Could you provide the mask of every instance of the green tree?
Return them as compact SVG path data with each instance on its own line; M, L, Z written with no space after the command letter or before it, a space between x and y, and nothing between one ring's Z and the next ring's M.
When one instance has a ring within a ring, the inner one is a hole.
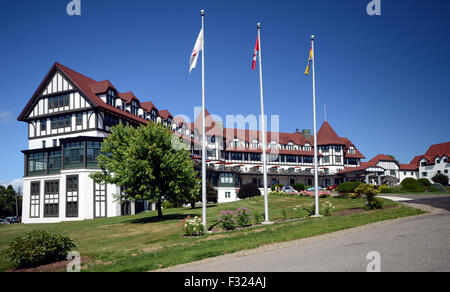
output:
M10 185L8 187L0 186L0 218L3 218L12 216L16 216L16 196L17 194L18 216L21 216L22 208L22 196L21 196L15 192L14 188Z
M449 177L447 175L441 174L437 174L432 178L433 182L442 184L443 186L447 186L449 183Z
M206 185L206 189L207 203L217 203L218 199L218 193L217 191L212 184L208 181L207 181ZM187 201L191 206L192 209L194 209L197 202L201 202L202 200L201 180L199 178L198 183L195 192L192 197L190 197L189 201Z
M186 202L197 191L198 181L189 152L182 147L177 147L178 140L170 131L159 124L153 123L136 128L120 125L113 127L111 133L102 143L101 153L98 157L99 166L103 171L90 174L91 178L98 183L111 183L123 188L124 194L121 198L127 200L148 200L155 203L158 211L158 217L162 218L162 200L172 203Z

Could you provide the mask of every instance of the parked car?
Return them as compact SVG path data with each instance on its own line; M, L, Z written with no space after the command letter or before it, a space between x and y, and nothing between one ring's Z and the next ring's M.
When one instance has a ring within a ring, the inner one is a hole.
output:
M315 191L315 187L312 187L308 189L306 190L309 191L312 192L310 191ZM323 188L319 186L318 189L319 191L323 190Z
M286 187L285 185L282 189L283 192L288 193L296 193L297 191L292 187L288 185Z
M8 217L7 220L9 223L10 224L15 224L19 223L19 221L17 217Z
M5 225L10 224L8 220L6 219L0 219L0 225Z
M335 189L339 186L337 185L331 185L333 186L329 186L328 189L329 191L330 189L330 191Z

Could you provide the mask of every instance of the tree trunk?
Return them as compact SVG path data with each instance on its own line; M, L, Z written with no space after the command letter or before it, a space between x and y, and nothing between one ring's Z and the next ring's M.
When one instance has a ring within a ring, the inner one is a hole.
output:
M157 203L156 201L156 207L158 211L158 218L162 218L163 217L162 208L162 204L161 199L158 199Z
M195 202L191 202L191 209L195 209L196 203Z

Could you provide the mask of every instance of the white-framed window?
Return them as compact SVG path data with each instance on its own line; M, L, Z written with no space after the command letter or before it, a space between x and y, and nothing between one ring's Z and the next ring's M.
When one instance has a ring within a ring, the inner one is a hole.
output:
M225 192L225 198L229 199L230 197L231 199L231 192Z
M356 151L354 147L352 146L351 146L348 151L349 154L356 154Z
M271 142L269 145L269 149L274 150L278 149L277 148L277 143L275 142Z
M304 145L303 148L304 151L311 151L311 148L310 143L309 145L308 143Z
M286 149L289 150L294 150L295 145L291 142L290 142L286 145Z

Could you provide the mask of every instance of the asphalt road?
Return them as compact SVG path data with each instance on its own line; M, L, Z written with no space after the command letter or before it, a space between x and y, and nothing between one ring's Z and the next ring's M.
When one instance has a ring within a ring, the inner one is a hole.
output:
M313 271L335 271L344 272L348 271L365 272L370 261L366 259L369 252L376 251L380 256L380 268L382 272L392 271L396 272L411 271L450 271L450 212L445 211L439 214L421 216L398 221L355 232L309 242L241 257L234 256L201 264L196 263L172 269L172 271L203 272L290 272ZM450 209L450 196L424 197L408 197L416 199L410 202L425 204L440 208Z

